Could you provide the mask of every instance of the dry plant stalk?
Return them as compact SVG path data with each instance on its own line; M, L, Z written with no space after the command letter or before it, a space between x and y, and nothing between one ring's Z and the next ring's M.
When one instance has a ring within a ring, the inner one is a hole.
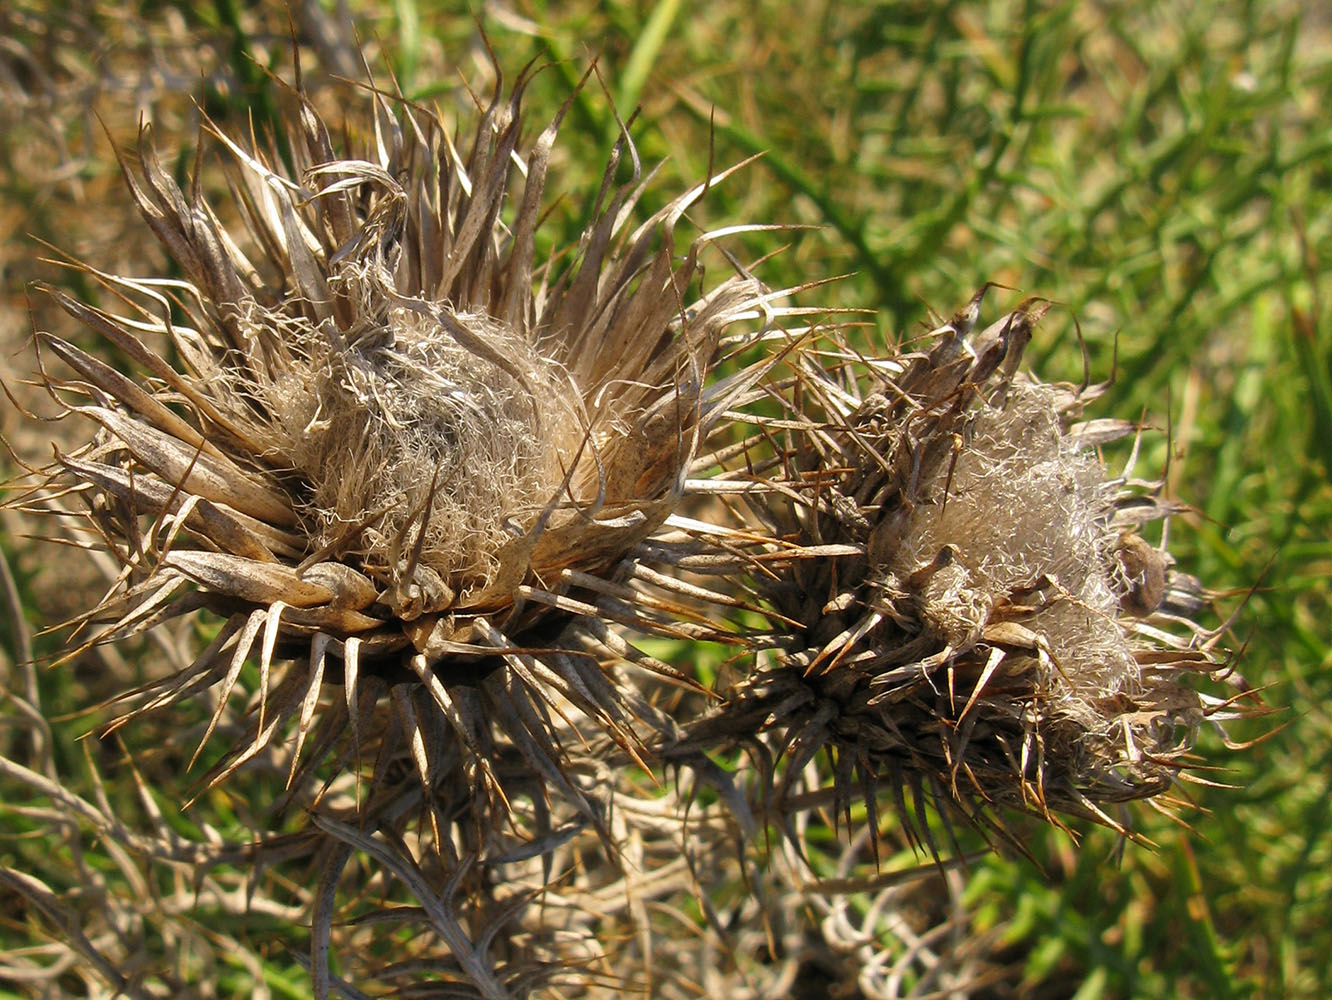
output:
M852 948L791 915L834 911L853 889L875 889L889 912L912 879L875 883L885 805L938 857L926 802L1002 836L1012 811L1085 814L1122 829L1105 804L1164 793L1184 767L1193 730L1220 706L1184 683L1216 670L1215 635L1195 623L1198 589L1135 530L1173 511L1150 487L1107 474L1093 448L1133 429L1120 421L1074 422L1093 388L1043 385L1018 368L1044 304L1033 300L977 334L983 291L916 351L871 359L854 352L836 327L802 328L800 310L744 272L705 288L700 261L711 234L676 245L683 213L726 175L709 178L635 226L633 212L647 184L626 132L615 147L579 246L539 262L534 248L558 117L527 146L521 140L522 75L507 96L498 85L465 143L426 110L372 89L343 147L297 88L290 94L289 169L273 149L219 132L232 208L215 208L199 178L184 192L161 166L146 127L125 178L142 215L183 273L181 280L117 276L78 265L124 304L113 312L50 289L61 305L136 367L132 378L65 339L37 334L42 376L53 397L96 430L88 446L38 471L13 505L77 515L80 544L114 553L122 570L106 600L80 622L79 643L111 643L205 608L222 619L215 638L184 671L146 684L122 722L211 691L217 705L199 746L223 735L230 745L203 780L210 787L246 768L283 770L321 876L310 903L314 992L409 989L491 998L606 993L778 995L800 968L801 942L819 931L849 959L866 996L900 995L902 974L882 961L907 931L869 923ZM643 635L720 643L734 650L739 680L709 691L688 662L669 666L633 645ZM835 887L809 877L806 831L826 814L847 821L849 869ZM934 957L920 988L963 984L977 956L960 944ZM420 930L385 959L384 943L405 920ZM708 900L712 921L689 915L693 898ZM765 347L747 367L724 358ZM765 856L773 824L786 840Z

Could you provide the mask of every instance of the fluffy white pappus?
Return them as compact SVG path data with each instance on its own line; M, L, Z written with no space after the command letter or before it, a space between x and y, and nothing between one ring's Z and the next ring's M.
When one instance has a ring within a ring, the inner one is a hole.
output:
M955 649L973 645L996 614L1020 622L1045 644L1043 685L1066 712L1083 715L1079 702L1108 696L1137 684L1138 668L1117 618L1120 597L1113 580L1118 566L1112 554L1120 532L1111 526L1116 487L1095 455L1080 449L1065 431L1053 388L1018 378L1001 406L987 406L976 414L954 462L944 462L931 483L921 483L921 495L930 499L916 505L888 569L900 580L917 573L947 549L951 556L917 590L921 619Z
M531 530L545 508L557 499L565 473L576 458L581 436L565 367L538 354L525 336L486 315L455 312L442 304L426 309L393 304L366 315L365 335L355 339L330 336L322 327L264 309L252 309L246 325L256 327L252 343L281 339L283 361L244 367L273 376L243 393L258 398L271 430L268 458L309 484L295 500L310 529L313 549L345 549L352 536L359 564L389 590L388 599L414 585L425 587L412 598L416 613L436 611L485 588L499 571L501 549Z

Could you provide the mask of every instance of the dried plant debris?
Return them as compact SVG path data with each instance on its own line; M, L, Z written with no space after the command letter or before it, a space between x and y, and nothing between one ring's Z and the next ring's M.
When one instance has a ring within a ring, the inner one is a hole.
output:
M310 961L316 996L406 992L491 997L606 993L778 995L832 953L868 996L961 983L984 964L958 910L918 886L945 875L930 808L1003 836L1013 812L1089 815L1124 830L1106 804L1164 793L1184 768L1193 731L1228 708L1191 688L1189 677L1217 672L1216 635L1193 621L1201 591L1138 531L1174 511L1151 485L1106 473L1095 446L1133 431L1126 422L1077 420L1095 388L1044 385L1018 369L1044 303L1033 299L976 333L984 292L912 352L863 357L836 326L800 327L808 314L737 266L706 283L701 260L713 235L677 236L687 210L727 174L712 177L635 222L646 183L627 132L615 147L578 246L539 260L536 246L557 119L525 144L519 107L529 75L486 99L468 140L423 108L367 86L367 115L331 130L298 88L289 94L287 149L211 129L224 186L203 166L184 190L161 165L148 127L123 167L134 203L183 276L120 276L76 265L104 285L113 309L50 293L131 368L131 375L61 336L37 333L42 379L51 396L95 431L89 444L35 471L10 505L53 514L80 546L113 554L119 567L107 599L76 622L76 649L112 643L206 609L221 619L211 643L181 670L141 687L122 721L206 695L214 709L196 744L226 747L201 786L272 771L306 819L297 854L316 863ZM645 636L718 643L731 653L730 679L709 688L690 661L672 666L642 651ZM848 838L832 879L815 875L809 829L831 818ZM873 874L880 859L925 845L940 871ZM870 891L871 915L851 919L840 899Z

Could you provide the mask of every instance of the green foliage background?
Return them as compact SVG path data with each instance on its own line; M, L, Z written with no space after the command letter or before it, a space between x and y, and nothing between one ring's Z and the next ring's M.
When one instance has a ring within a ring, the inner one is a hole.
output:
M352 3L359 36L385 52L407 96L445 104L482 69L479 24L510 80L530 61L548 65L531 83L527 111L534 130L562 105L592 58L600 75L574 96L552 169L551 246L575 233L616 131L610 108L642 110L632 130L645 164L665 160L657 204L683 185L756 152L763 157L717 189L694 219L702 227L751 222L818 227L738 237L732 249L749 260L785 246L759 273L774 288L845 276L799 300L868 309L865 347L907 339L994 280L996 302L1038 293L1058 302L1027 357L1043 377L1082 379L1079 328L1093 377L1116 376L1096 415L1143 418L1167 432L1145 439L1139 475L1165 470L1169 494L1197 508L1171 525L1176 560L1218 592L1246 678L1280 714L1233 728L1233 739L1270 738L1239 754L1208 730L1199 746L1228 788L1188 787L1187 830L1144 806L1134 809L1135 825L1158 846L1120 849L1113 834L1088 829L1076 846L1066 834L1030 829L1031 860L990 857L972 868L968 893L982 929L995 928L1004 957L1022 971L1019 995L1037 997L1321 997L1332 995L1332 788L1332 685L1328 645L1332 432L1332 319L1325 310L1332 250L1332 22L1299 4L1250 2L876 3L663 0L659 3L510 1L472 10L460 2ZM27 334L23 283L40 271L30 233L86 258L98 244L69 213L131 213L107 145L85 117L9 107L0 176L7 345ZM86 53L90 65L131 57L153 26L177 24L210 40L227 85L196 77L196 95L217 119L260 122L272 107L264 64L286 65L290 44L263 19L221 0L211 5L85 4L78 13L107 40ZM0 777L0 865L41 872L56 886L63 856L33 838L39 796ZM249 996L256 975L277 994L304 996L304 973L288 953L274 952L257 965L225 960L214 987L219 995ZM28 620L49 625L60 602L42 587L42 556L5 521L5 544ZM0 951L29 948L58 935L53 925L0 891ZM107 694L94 679L63 667L40 678L47 715L72 712ZM80 715L53 724L61 774L89 795L88 765L74 742L96 719ZM76 170L68 176L33 174L24 157L62 128ZM7 33L40 59L44 4L19 3ZM110 771L127 785L107 792L136 810L129 770L104 748ZM5 623L3 677L13 686L20 631ZM257 918L227 933L261 942L267 922ZM24 731L4 707L6 753ZM28 995L24 984L0 980L0 997ZM99 100L129 105L134 96L112 90Z

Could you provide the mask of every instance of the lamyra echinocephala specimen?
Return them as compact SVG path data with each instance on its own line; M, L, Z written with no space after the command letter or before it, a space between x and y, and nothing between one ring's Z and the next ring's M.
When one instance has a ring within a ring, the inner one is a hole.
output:
M730 840L778 822L795 844L812 808L862 798L875 845L881 800L930 837L922 805L906 816L905 789L998 828L1005 808L1106 815L1102 805L1167 789L1197 724L1215 707L1181 680L1213 669L1213 636L1190 621L1192 587L1135 529L1172 511L1169 504L1106 473L1092 447L1128 425L1073 422L1090 393L1040 383L1017 370L1043 303L1030 302L974 337L980 297L918 351L875 358L853 350L844 331L795 329L800 310L735 266L720 283L701 280L708 233L677 246L676 228L718 175L633 225L645 183L627 133L615 147L578 246L538 261L537 229L557 119L528 146L521 139L522 76L508 96L497 86L468 142L455 138L434 113L372 90L339 143L299 89L292 94L285 155L211 129L230 190L225 201L182 189L161 166L146 127L126 176L137 206L181 271L181 280L115 276L83 267L126 304L117 312L51 294L138 369L131 377L63 338L37 335L52 396L96 428L91 444L41 470L19 504L79 506L84 544L113 551L122 569L110 596L81 622L80 642L111 642L204 608L222 617L215 638L185 670L140 689L129 718L212 690L217 704L198 746L224 731L230 742L205 784L275 759L325 845L311 917L315 994L329 994L329 940L360 931L333 918L352 854L374 861L365 882L397 881L428 931L418 951L481 997L522 995L583 963L620 984L650 985L729 949L689 932L659 942L661 917L721 885L765 886ZM631 644L642 634L729 644L739 680L709 692L690 663L670 667ZM410 985L412 963L389 961L395 986Z
M749 394L751 434L740 448L732 439L697 461L716 470L700 491L736 497L735 514L713 526L733 555L708 567L686 537L657 541L661 558L723 577L742 575L775 613L772 646L728 698L669 752L678 759L762 732L765 749L786 765L775 787L755 791L780 815L786 801L817 805L825 791L848 821L852 799L864 798L873 837L880 793L896 804L909 828L930 839L925 799L968 821L1003 833L1007 809L1030 811L1058 823L1057 812L1086 815L1124 830L1106 805L1165 793L1188 767L1193 736L1204 717L1225 718L1231 705L1194 689L1194 678L1220 673L1216 633L1193 620L1203 604L1199 585L1137 532L1181 509L1153 484L1108 474L1096 449L1135 430L1127 421L1077 419L1102 387L1047 385L1020 371L1022 355L1049 303L1032 298L986 329L975 329L986 288L959 313L930 334L917 352L867 358L832 333L822 347L793 354L772 378ZM807 763L827 754L828 789L805 788Z
M94 444L48 469L47 489L81 494L94 537L122 560L121 586L88 619L103 622L87 641L107 642L203 606L226 617L221 633L188 670L139 692L140 709L156 708L220 683L219 717L251 655L261 667L253 737L218 764L215 777L235 770L296 721L298 747L321 717L317 746L361 725L363 682L416 678L414 702L398 706L427 787L435 764L419 718L447 719L468 748L476 773L494 781L481 732L498 723L542 775L559 781L561 754L550 738L550 712L585 715L636 757L644 739L636 727L657 714L633 689L609 681L600 661L626 655L685 684L669 667L630 651L595 608L597 584L676 508L699 437L702 396L721 332L736 319L768 313L759 283L739 275L700 292L702 236L677 249L675 226L708 185L694 187L630 229L642 188L638 158L625 137L615 148L581 242L557 264L535 262L536 232L557 119L522 149L519 107L528 76L505 95L498 86L463 151L432 113L376 93L365 127L340 150L308 100L293 92L288 170L278 155L214 131L246 233L229 231L198 187L184 193L160 164L146 127L125 177L142 214L185 275L180 282L91 274L131 305L121 316L51 290L63 306L144 370L146 381L128 378L68 341L39 334L39 347L76 371L75 380L48 376L53 394L100 427ZM578 620L580 636L541 656L511 654L500 686L478 684L505 662L493 651L549 647ZM687 637L711 632L707 626L666 622L630 609L630 624ZM345 696L317 714L324 679L340 681Z

